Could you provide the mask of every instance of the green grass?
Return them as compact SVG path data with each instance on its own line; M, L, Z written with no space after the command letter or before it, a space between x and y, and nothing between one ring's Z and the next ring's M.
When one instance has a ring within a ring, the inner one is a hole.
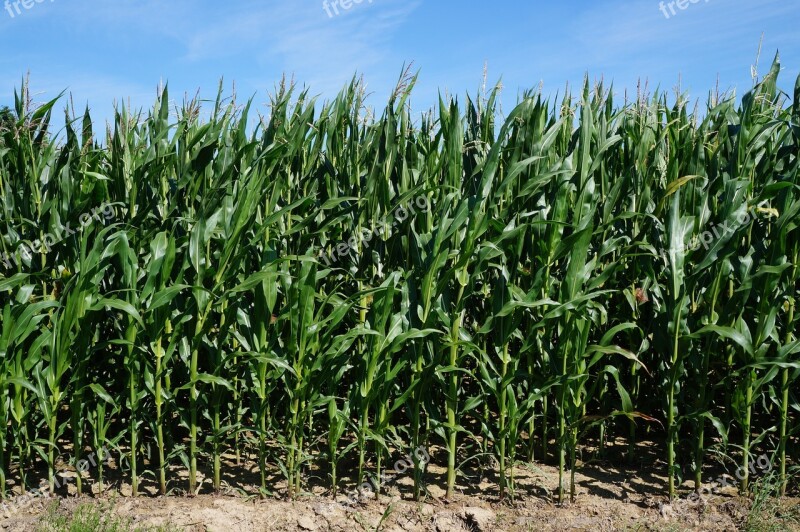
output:
M800 505L781 499L780 494L782 486L779 475L774 472L757 480L752 486L752 505L748 514L744 529L750 532L776 532L788 530L800 530Z
M115 516L113 512L113 504L101 504L85 503L78 506L73 511L67 512L59 510L57 501L49 507L47 513L39 519L36 528L36 532L178 532L179 528L170 526L148 527L134 526L131 520Z

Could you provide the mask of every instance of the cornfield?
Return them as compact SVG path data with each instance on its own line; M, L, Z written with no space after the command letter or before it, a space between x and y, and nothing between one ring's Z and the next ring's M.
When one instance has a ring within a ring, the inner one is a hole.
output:
M25 82L0 127L0 495L30 487L44 467L52 491L63 456L79 460L92 450L117 449L128 457L126 476L136 496L143 474L155 479L162 494L179 485L189 493L221 489L228 456L254 465L262 492L296 497L308 489L309 475L323 476L332 495L343 488L343 474L360 482L380 476L395 451L413 455L413 497L425 496L430 463L412 450L424 449L446 473L447 496L453 496L463 464L476 459L496 469L499 497L514 497L516 464L542 462L559 465L558 500L574 496L579 453L622 446L632 464L643 442L657 443L664 461L665 494L674 498L685 481L701 489L713 452L733 457L743 472L740 489L746 493L755 453L767 453L779 472L783 491L790 490L798 458L800 350L797 315L800 184L800 79L791 96L778 90L779 59L742 99L713 92L702 109L682 94L640 92L622 103L602 82L552 100L530 90L506 117L499 108L499 88L458 99L440 97L438 107L415 118L409 101L417 77L405 70L381 115L366 108L364 85L355 78L333 100L321 102L286 82L276 86L266 117L232 97L171 103L165 87L150 111L118 106L104 133L97 134L91 116L66 105L66 127L57 133L51 125L60 98L33 107ZM105 478L102 465L76 479L78 492ZM157 451L146 461L145 446Z

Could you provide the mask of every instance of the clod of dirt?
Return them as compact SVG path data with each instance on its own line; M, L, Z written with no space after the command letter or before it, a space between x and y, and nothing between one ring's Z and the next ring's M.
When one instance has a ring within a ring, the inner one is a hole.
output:
M344 512L339 504L331 503L319 503L313 505L312 509L316 515L322 518L327 519L343 515Z
M470 529L476 532L488 532L494 529L493 526L496 520L496 516L493 511L478 507L467 507L462 509L460 515Z
M659 509L660 516L664 519L669 519L674 517L674 511L672 505L668 504L662 504Z
M298 518L298 526L300 529L309 531L313 532L319 529L319 526L315 520L311 516L307 515L304 515Z
M439 512L433 517L432 524L434 525L436 532L473 532L472 528L466 525L465 521L458 515L451 512Z

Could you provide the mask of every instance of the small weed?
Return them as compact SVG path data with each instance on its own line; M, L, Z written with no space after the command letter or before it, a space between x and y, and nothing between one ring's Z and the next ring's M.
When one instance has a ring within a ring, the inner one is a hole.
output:
M800 509L795 505L786 505L779 496L780 490L780 483L778 475L773 471L753 483L752 487L753 501L744 528L747 532L779 532L790 530L800 529Z
M113 503L97 504L81 504L72 513L67 513L59 509L58 502L54 502L48 509L47 513L41 518L36 528L36 532L177 532L178 528L169 526L149 527L134 526L130 520L113 514Z

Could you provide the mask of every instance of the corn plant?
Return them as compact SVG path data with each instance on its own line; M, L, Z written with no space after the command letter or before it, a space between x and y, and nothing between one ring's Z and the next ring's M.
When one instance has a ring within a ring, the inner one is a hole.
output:
M62 97L36 105L25 81L0 121L0 496L31 487L41 466L55 492L60 459L80 460L94 451L100 464L76 478L76 489L107 480L103 454L114 448L125 455L123 475L135 496L151 478L162 495L179 488L190 494L225 490L227 452L259 475L258 495L302 496L312 475L328 479L334 497L348 481L380 483L397 452L413 456L410 496L421 500L433 478L423 454L438 446L447 500L457 499L466 462L497 468L497 498L514 498L517 465L540 462L559 467L559 486L551 486L559 503L575 497L582 453L636 462L641 444L656 444L666 462L666 496L678 497L685 488L682 473L689 466L695 490L701 490L711 455L728 455L737 463L743 493L753 484L753 453L775 454L783 493L792 493L791 469L797 466L798 262L800 78L791 96L780 90L778 58L745 95L711 93L705 106L690 108L688 95L639 90L623 100L601 82L554 99L526 90L504 116L498 86L459 98L441 94L435 107L418 116L411 109L417 76L405 67L383 110L368 107L365 85L355 77L333 99L321 101L283 79L269 97L266 115L221 88L213 102L188 99L176 106L163 86L150 110L119 108L103 133L87 111L65 106L66 126L56 133L50 120ZM142 452L152 444L158 453L148 462ZM189 482L176 484L182 466ZM343 463L355 464L349 479Z

